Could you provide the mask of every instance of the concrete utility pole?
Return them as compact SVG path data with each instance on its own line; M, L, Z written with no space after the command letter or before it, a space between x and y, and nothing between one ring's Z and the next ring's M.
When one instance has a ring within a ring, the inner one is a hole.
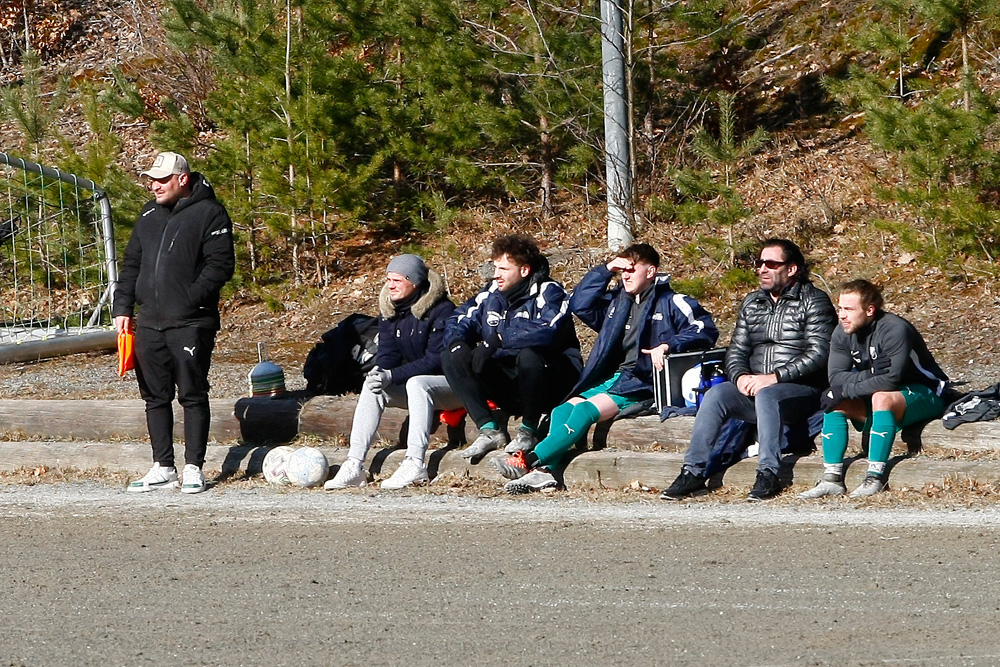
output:
M601 0L603 74L606 154L606 177L608 216L608 244L610 249L617 250L629 245L633 240L631 227L632 197L631 177L629 160L630 148L626 81L625 46L621 0Z

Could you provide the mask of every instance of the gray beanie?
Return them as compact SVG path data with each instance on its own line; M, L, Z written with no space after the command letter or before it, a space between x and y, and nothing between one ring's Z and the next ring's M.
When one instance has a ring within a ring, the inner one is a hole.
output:
M428 282L428 269L421 257L413 254L402 254L392 259L387 268L387 273L392 272L400 274L416 286L425 286Z

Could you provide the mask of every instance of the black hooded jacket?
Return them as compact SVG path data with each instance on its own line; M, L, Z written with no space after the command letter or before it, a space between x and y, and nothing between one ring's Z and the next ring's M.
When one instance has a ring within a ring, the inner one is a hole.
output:
M113 312L115 316L133 316L138 305L137 326L159 330L192 326L216 330L220 328L218 303L222 287L233 275L235 264L232 225L226 209L215 197L212 187L200 173L191 172L191 195L178 201L172 208L148 201L137 219L123 259L115 291Z

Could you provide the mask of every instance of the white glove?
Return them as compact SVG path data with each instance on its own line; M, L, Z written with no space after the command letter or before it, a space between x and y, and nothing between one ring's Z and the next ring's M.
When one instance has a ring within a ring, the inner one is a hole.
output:
M371 393L376 394L382 393L384 386L391 382L391 371L387 370L382 370L376 365L368 374L364 381L364 385Z

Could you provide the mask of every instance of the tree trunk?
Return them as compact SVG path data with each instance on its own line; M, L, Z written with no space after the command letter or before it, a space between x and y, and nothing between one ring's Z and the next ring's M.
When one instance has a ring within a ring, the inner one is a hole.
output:
M539 115L540 138L542 151L541 155L542 167L541 190L541 206L543 215L546 219L552 216L554 212L553 198L554 180L554 164L552 138L549 128L549 120L544 113Z

